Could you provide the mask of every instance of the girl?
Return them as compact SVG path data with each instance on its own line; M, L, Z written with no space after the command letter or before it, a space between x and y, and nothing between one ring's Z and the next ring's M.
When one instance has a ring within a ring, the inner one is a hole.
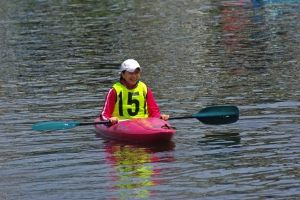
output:
M105 102L102 111L100 115L101 120L109 120L112 125L117 123L121 119L140 118L155 117L159 117L164 120L168 120L170 115L161 114L158 106L157 105L151 90L141 81L139 80L140 76L141 68L138 62L132 59L128 59L122 63L120 71L120 81L114 84L107 94Z

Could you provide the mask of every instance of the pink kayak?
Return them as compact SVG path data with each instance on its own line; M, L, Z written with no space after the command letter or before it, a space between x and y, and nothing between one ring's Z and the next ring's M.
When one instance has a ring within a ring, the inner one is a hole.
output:
M95 124L95 129L96 127L97 132L105 136L122 140L137 142L147 143L152 142L163 142L170 141L175 133L175 129L167 122L158 118L137 118L121 121L117 124L110 126L103 124ZM101 118L96 118L93 122L99 122Z

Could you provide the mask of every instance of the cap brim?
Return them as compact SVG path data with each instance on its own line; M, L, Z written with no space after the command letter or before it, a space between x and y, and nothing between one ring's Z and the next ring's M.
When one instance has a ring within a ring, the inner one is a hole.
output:
M137 69L140 69L141 72L141 68L140 67L136 67L134 70L130 71L131 70L125 70L132 73L133 72Z
M141 67L136 67L133 71L129 70L123 70L118 72L120 75L122 71L127 71L131 73L133 73L136 69L140 69L138 70L142 71Z

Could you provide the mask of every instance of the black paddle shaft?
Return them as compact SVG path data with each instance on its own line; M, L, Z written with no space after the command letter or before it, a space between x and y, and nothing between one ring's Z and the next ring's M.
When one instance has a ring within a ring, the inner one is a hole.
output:
M111 122L108 120L104 121L92 122L80 122L82 123L78 124L79 126L86 125L102 124L107 124Z
M206 124L215 125L228 124L236 122L239 118L239 115L233 115L215 116L204 116L206 117L194 116L191 115L189 116L173 117L169 118L169 120L176 119L196 118L197 119L203 123Z
M183 119L192 118L196 118L191 115L190 116L186 116L176 117L170 117L169 120L178 119Z

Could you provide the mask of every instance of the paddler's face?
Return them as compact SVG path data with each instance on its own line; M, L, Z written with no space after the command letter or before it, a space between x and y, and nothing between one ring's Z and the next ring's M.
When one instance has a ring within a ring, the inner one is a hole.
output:
M132 86L136 85L136 84L140 77L140 69L138 68L133 72L123 71L122 74L122 76L128 84Z

